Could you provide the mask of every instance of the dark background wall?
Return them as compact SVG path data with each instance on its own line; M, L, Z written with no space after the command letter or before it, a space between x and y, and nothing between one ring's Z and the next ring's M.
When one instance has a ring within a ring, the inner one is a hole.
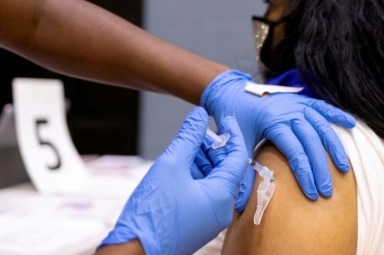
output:
M137 91L130 90L94 83L72 78L54 73L14 54L0 49L0 61L2 68L0 68L0 107L12 102L12 91L11 82L14 77L26 77L49 78L61 79L64 82L66 98L70 100L70 108L68 114L68 123L71 134L76 147L81 154L121 154L128 155L137 154L137 138L138 104L139 96ZM109 10L139 26L142 25L142 0L93 0L92 2Z

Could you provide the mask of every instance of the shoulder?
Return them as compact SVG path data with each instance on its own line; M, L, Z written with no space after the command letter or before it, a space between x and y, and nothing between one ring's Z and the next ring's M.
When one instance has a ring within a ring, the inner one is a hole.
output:
M255 160L266 166L275 172L276 190L264 214L259 226L253 225L253 216L256 209L257 199L256 188L261 179L256 177L256 182L249 202L244 212L234 216L234 221L228 230L223 249L223 254L355 254L357 241L357 210L355 177L352 170L347 174L340 173L328 157L334 188L334 195L328 199L320 198L316 201L312 201L306 198L299 187L289 166L283 155L272 144L265 144Z

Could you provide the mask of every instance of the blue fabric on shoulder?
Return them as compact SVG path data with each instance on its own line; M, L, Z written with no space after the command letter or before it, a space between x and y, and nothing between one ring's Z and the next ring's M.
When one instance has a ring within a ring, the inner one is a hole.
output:
M298 70L299 69L291 69L287 71L276 76L270 77L266 80L265 84L272 85L281 85L293 87L304 87L304 88L299 94L305 95L313 98L315 97L307 84L302 81L301 76Z

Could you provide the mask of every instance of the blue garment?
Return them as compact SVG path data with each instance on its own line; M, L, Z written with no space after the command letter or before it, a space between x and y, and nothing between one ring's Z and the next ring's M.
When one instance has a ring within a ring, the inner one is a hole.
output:
M315 98L315 97L308 85L302 81L301 76L298 70L299 69L291 69L289 70L276 76L268 78L265 83L265 84L272 85L281 85L293 87L304 87L304 88L300 93L300 94Z

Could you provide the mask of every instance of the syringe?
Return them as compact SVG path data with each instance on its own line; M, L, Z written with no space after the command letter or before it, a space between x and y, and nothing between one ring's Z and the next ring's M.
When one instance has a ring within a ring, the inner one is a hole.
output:
M249 163L259 174L261 176L270 180L271 182L274 181L274 175L273 171L271 171L268 167L264 166L263 166L256 161L252 159L249 158Z
M206 134L208 136L213 140L212 146L212 149L216 149L225 146L227 142L230 137L229 133L225 133L220 135L218 135L210 129L207 129ZM268 168L264 166L263 166L256 161L250 158L249 159L249 163L259 174L261 176L270 180L270 181L274 181L274 176L273 171L272 171Z
M253 168L255 170L259 173L259 175L263 177L261 182L258 187L257 192L257 203L256 210L254 216L254 224L259 225L261 221L263 214L273 195L276 185L274 176L274 172L265 166L263 166L254 160L249 158L249 163ZM225 133L220 135L218 135L208 128L206 134L209 138L209 142L212 142L212 144L208 144L204 143L206 147L211 147L212 149L216 149L225 146L227 142L230 137L229 133Z
M225 146L227 142L230 137L229 133L225 133L220 135L217 135L216 133L209 129L207 129L206 133L213 141L212 146L211 144L212 149L216 149Z

